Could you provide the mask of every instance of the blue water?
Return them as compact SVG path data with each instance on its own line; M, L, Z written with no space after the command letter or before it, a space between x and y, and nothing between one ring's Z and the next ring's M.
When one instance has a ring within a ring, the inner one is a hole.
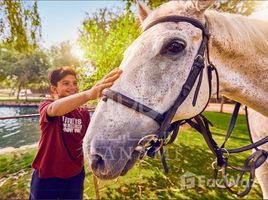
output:
M40 117L34 117L34 118L12 119L4 120L0 120L0 150L1 148L10 147L14 147L16 148L21 146L26 145L32 144L38 142L40 134L38 121ZM0 106L0 116L13 116L38 113L38 108L36 107L10 107Z

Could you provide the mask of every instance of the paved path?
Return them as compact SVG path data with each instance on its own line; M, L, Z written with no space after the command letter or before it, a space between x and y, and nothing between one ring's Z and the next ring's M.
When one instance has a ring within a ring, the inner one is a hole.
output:
M221 106L221 104L213 103L209 103L208 108L207 106L206 111L220 112ZM234 108L234 104L224 104L223 107L223 113L232 113ZM245 111L242 105L240 108L239 114L245 114Z

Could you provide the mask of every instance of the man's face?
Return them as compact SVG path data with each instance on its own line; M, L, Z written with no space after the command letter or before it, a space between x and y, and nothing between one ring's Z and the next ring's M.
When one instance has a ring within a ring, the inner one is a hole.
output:
M61 98L72 95L78 92L78 86L76 77L72 75L67 75L61 79L57 84L57 86L53 86L51 87L53 95L57 97L57 98Z

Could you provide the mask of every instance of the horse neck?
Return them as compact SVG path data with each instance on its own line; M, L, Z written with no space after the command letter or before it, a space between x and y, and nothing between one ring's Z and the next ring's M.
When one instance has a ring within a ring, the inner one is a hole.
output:
M267 116L268 116L268 66L268 42L266 38L268 37L268 23L263 22L236 15L225 14L209 11L211 12L206 13L207 21L211 37L209 43L210 58L212 62L216 67L219 73L220 83L220 93L229 98L240 102Z

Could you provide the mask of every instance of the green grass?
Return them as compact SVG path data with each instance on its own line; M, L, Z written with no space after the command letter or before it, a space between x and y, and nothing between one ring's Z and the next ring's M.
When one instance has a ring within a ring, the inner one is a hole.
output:
M31 172L31 163L36 152L36 150L30 150L17 152L15 153L11 153L4 155L0 155L0 199L27 199L28 197Z
M201 135L192 129L183 129L180 133L174 144L167 146L165 150L170 173L164 174L159 157L154 159L148 158L138 162L135 167L124 176L112 181L99 181L100 194L103 199L197 199L237 199L237 197L228 193L226 190L213 187L213 184L208 183L212 178L212 169L211 164L214 160L214 157L208 148ZM31 174L30 164L36 151L34 150L30 150L19 153L0 156L0 199L21 198L28 198L30 176ZM212 129L213 135L219 144L223 142L230 118L229 114L206 112L205 115L213 122L214 126ZM240 116L234 132L226 147L229 148L234 148L249 144L249 139L246 131L245 116ZM92 173L86 170L86 174L84 196L85 200L89 198L94 199L95 195ZM183 182L183 176L186 172L194 174L196 184L191 188L185 188ZM248 199L262 199L261 190L256 180L251 193L244 198ZM240 155L231 155L230 159L234 165L242 166L244 159L252 152L247 152ZM198 178L202 180L198 186ZM6 179L4 183L1 182Z

